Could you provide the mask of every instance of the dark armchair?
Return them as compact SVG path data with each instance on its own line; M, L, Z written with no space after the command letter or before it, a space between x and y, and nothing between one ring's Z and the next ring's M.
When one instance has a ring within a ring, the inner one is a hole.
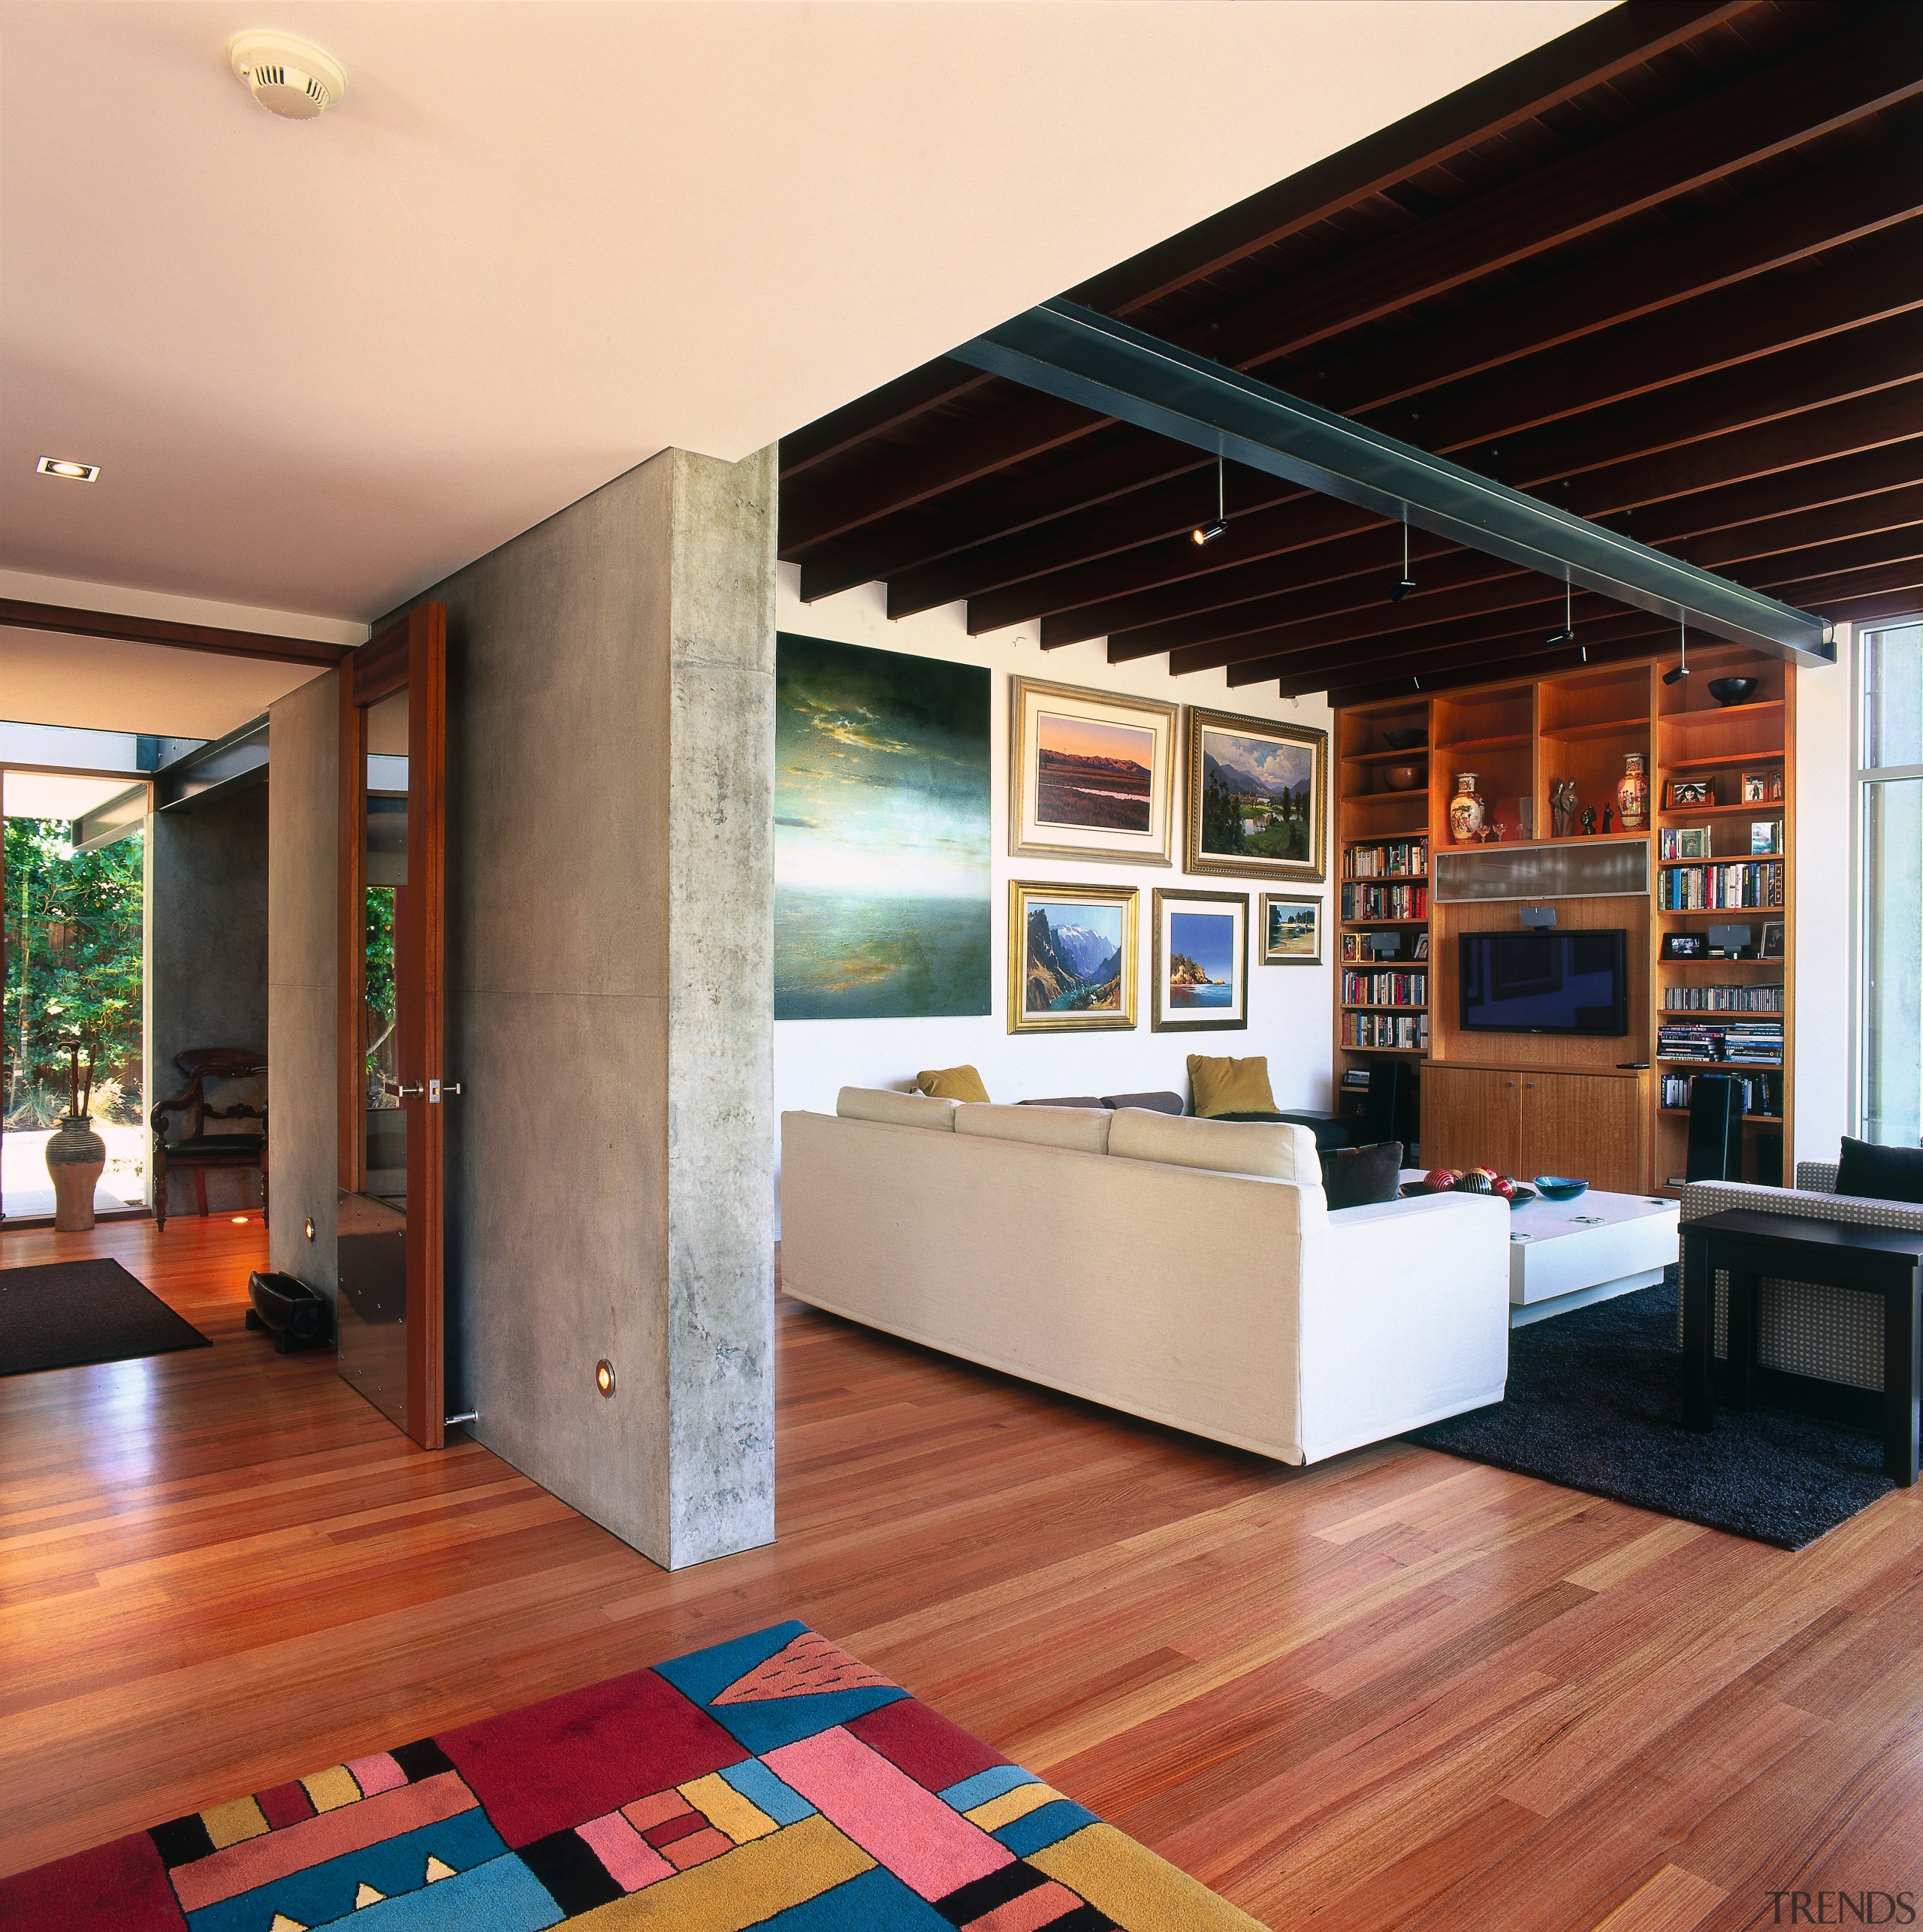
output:
M174 1168L192 1170L199 1215L208 1214L204 1172L207 1167L250 1167L259 1172L263 1209L267 1194L267 1060L250 1049L205 1048L185 1050L174 1062L188 1083L184 1091L152 1109L154 1212L158 1230L164 1230L167 1221L169 1173ZM170 1138L171 1115L185 1115L177 1131Z

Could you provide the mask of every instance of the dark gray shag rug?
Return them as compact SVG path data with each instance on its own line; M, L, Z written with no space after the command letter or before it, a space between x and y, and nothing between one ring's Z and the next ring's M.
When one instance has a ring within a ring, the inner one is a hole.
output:
M211 1342L114 1260L96 1259L0 1269L0 1375L149 1356L173 1351L212 1346Z
M1801 1548L1857 1514L1894 1486L1883 1472L1878 1393L1825 1387L1816 1397L1783 1378L1763 1377L1758 1405L1745 1414L1718 1403L1712 1432L1695 1435L1681 1427L1681 1353L1675 1339L1678 1287L1673 1266L1665 1283L1513 1330L1505 1401L1416 1430L1407 1439L1484 1463L1792 1550Z

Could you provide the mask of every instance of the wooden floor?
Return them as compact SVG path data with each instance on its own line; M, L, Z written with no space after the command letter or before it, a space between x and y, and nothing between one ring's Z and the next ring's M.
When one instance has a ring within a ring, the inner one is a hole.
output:
M780 1311L780 1539L774 1547L669 1576L472 1444L418 1451L335 1376L330 1357L280 1357L242 1327L244 1273L264 1252L260 1226L191 1221L106 1227L87 1236L0 1233L0 1265L113 1254L213 1339L212 1350L0 1381L0 1871L788 1617L802 1617L1274 1926L1683 1928L1770 1923L1771 1891L1923 1892L1923 1513L1901 1492L1795 1556L1398 1444L1294 1472L965 1368L784 1303Z

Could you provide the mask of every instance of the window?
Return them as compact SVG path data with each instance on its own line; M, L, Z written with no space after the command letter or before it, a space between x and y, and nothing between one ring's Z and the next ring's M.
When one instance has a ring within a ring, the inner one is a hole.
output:
M1861 866L1860 1131L1864 1139L1882 1144L1915 1146L1923 1139L1923 619L1860 634L1861 699L1858 781Z

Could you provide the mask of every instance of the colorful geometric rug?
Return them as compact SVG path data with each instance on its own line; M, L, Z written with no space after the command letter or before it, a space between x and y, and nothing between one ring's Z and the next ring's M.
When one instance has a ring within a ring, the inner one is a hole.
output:
M1253 1919L940 1716L818 1634L792 1622L460 1729L340 1764L0 1882L0 1924L76 1932L532 1932L565 1922L602 1932L742 1932L753 1926L777 1932L1260 1932Z

